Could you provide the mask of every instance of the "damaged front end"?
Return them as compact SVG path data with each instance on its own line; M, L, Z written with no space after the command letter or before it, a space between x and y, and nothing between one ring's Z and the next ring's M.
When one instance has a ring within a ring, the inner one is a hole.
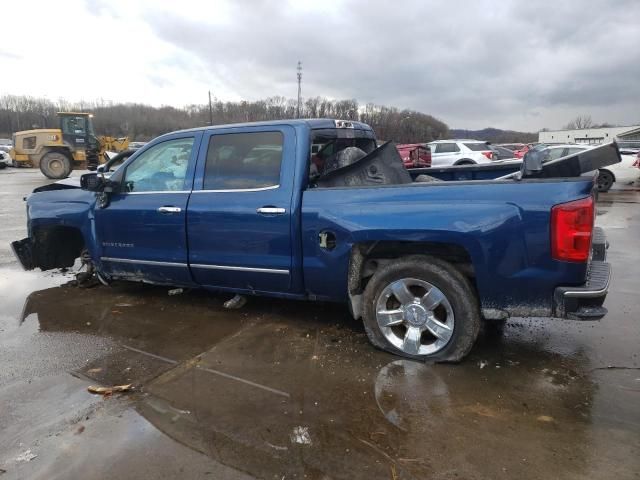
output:
M33 243L31 238L28 237L21 240L11 242L10 246L15 256L18 260L22 267L26 270L33 270L36 266L34 262L33 249Z

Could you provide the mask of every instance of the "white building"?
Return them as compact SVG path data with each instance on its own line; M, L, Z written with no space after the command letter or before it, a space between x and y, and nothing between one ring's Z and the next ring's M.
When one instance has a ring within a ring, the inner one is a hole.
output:
M594 144L608 143L614 140L618 141L627 140L640 140L640 124L635 126L592 128L568 130L543 131L539 132L539 142L548 144L557 143L571 143Z

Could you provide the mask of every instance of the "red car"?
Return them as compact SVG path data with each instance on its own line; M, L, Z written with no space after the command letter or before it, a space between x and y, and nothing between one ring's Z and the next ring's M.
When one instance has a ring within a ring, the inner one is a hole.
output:
M523 158L526 153L528 152L531 147L528 145L524 145L521 149L514 151L514 157L517 158Z
M424 168L431 167L432 160L430 148L426 144L420 143L414 144L397 144L396 147L402 159L404 165L406 169L417 168Z

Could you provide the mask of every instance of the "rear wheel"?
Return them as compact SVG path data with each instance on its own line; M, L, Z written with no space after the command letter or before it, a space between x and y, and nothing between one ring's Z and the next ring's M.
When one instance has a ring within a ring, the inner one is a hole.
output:
M599 192L607 192L612 186L614 182L614 177L612 173L606 170L599 170L598 178L597 183L597 188Z
M68 177L72 170L71 159L66 155L60 152L50 152L45 154L40 161L40 170L47 178L54 179L62 179Z
M476 296L467 279L447 262L429 256L413 256L400 259L379 269L370 280L364 292L364 323L367 334L372 343L380 348L405 357L424 360L459 361L469 352L479 334L480 316Z

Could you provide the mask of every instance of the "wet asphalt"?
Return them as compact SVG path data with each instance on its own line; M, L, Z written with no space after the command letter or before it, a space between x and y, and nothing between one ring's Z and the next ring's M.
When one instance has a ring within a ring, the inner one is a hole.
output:
M130 284L84 289L66 285L73 277L69 272L23 272L10 253L9 241L26 237L24 195L47 181L36 170L4 169L0 177L0 479L157 479L161 478L368 479L640 479L640 315L638 263L640 256L640 185L618 186L600 197L597 224L605 228L611 245L608 256L615 272L606 305L610 313L598 323L539 319L512 319L502 331L486 328L468 358L459 365L428 365L401 359L370 347L362 328L342 306L255 298L239 311L225 311L221 304L228 298L191 290L171 297L167 288ZM133 392L104 397L87 393L87 387L133 384Z

